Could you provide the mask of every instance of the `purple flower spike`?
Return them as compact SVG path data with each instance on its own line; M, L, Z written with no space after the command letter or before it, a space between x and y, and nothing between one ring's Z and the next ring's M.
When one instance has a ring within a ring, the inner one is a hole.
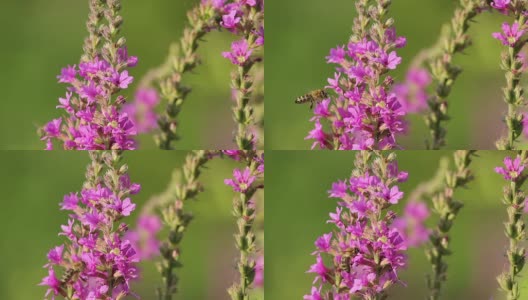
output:
M379 44L368 36L358 41L350 42L346 47L342 46L332 49L326 59L328 63L337 65L334 77L328 79L329 85L324 88L334 91L335 95L318 104L311 119L314 124L314 128L305 139L313 140L312 149L318 146L323 149L346 150L388 149L399 148L396 142L396 135L404 133L405 129L404 118L406 111L395 93L391 92L392 79L389 75L384 79L385 75L388 71L396 69L402 60L393 49L403 47L406 39L396 36L395 28L388 28L383 44Z
M48 286L47 296L50 292L54 296L60 295L66 297L66 293L71 293L70 299L120 299L130 294L130 282L138 277L139 273L136 264L139 260L139 255L125 236L127 229L126 224L120 222L124 217L129 216L135 207L128 196L137 185L131 183L125 179L119 181L118 187L100 177L96 179L89 179L80 193L71 193L65 196L61 205L62 209L70 210L68 224L61 226L62 232L58 235L63 235L67 239L65 244L53 248L47 255L48 262L45 266L48 270L48 276L43 279L40 285ZM129 178L126 174L121 174L120 166L114 169L117 164L115 159L105 153L101 159L109 165L100 165L96 168L108 176L118 178ZM54 272L60 268L63 273L72 274L59 281ZM88 173L93 172L94 165L100 163L92 161Z
M305 295L303 299L376 299L375 295L383 294L390 285L402 282L398 277L398 271L406 266L406 259L405 253L408 243L404 234L400 232L394 221L395 214L387 209L402 198L403 194L395 183L405 181L407 173L398 171L395 160L383 165L384 171L379 171L381 163L376 167L368 165L376 163L374 158L372 162L368 162L354 170L353 175L348 181L349 185L343 181L339 181L333 184L329 194L333 198L339 198L338 205L335 213L330 213L330 219L326 222L336 226L335 230L331 233L324 234L315 241L316 250L312 253L316 258L316 263L311 266L308 272L316 275L310 295ZM409 208L406 214L422 222L426 214L420 208ZM361 155L357 154L356 159L361 159ZM323 261L323 256L330 259ZM340 283L334 280L340 278ZM376 266L381 263L384 267ZM325 285L324 292L320 292Z

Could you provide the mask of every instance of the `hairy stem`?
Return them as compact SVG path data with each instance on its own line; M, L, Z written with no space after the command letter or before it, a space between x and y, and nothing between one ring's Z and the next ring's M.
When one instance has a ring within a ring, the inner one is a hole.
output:
M89 0L89 13L88 20L86 25L89 35L85 38L83 48L84 53L82 59L84 61L92 61L97 55L99 46L101 39L101 35L100 24L103 20L104 2L100 0Z
M455 54L463 52L471 43L470 37L467 34L471 22L487 4L482 0L460 0L460 7L456 9L453 17L450 23L451 24L449 34L443 37L444 41L441 45L443 47L441 52L430 60L430 65L433 77L436 83L435 92L428 102L430 112L425 116L425 120L430 132L431 140L427 142L427 148L437 150L446 145L446 130L441 123L449 120L448 111L448 97L451 91L453 85L458 76L462 71L460 67L454 65L452 61Z
M449 247L449 233L453 225L455 219L463 205L463 203L453 198L454 191L458 188L466 186L467 183L473 180L473 174L469 168L476 151L472 150L459 150L454 153L455 170L447 172L443 189L432 197L434 210L439 216L439 220L436 226L430 234L430 243L426 253L428 259L432 266L432 275L428 275L427 279L429 291L428 299L433 300L439 299L442 287L447 278L447 264L444 257L451 255Z
M188 226L193 218L192 214L184 211L184 203L195 198L204 189L198 180L205 165L214 156L208 151L194 151L187 155L183 168L181 172L176 172L168 189L164 194L155 200L156 205L167 205L162 211L162 220L169 229L168 237L162 244L160 248L162 259L158 267L163 279L163 287L157 289L158 300L171 300L173 295L177 292L177 286L178 278L174 271L182 265L180 259L180 243Z
M187 13L189 24L184 30L183 35L178 44L172 46L166 64L169 70L160 80L161 97L167 102L165 111L159 116L158 121L160 132L155 137L156 143L160 149L168 150L173 148L173 142L179 138L178 133L178 123L177 118L181 110L183 104L191 89L182 83L183 75L192 71L201 63L196 52L199 46L201 40L211 28L218 26L218 17L217 13L211 6L200 4Z
M504 187L504 193L503 202L507 207L508 220L504 223L505 227L505 233L509 241L509 247L506 252L508 261L508 269L496 278L498 282L501 290L505 292L508 300L515 300L520 299L519 285L518 280L519 274L522 270L525 264L526 254L526 249L518 244L526 239L525 224L523 218L525 203L525 196L521 189L527 177L524 172L516 178L511 180L509 186ZM520 151L520 160L522 165L526 166L528 163L528 151Z
M498 140L496 144L497 149L502 150L516 150L516 144L523 131L523 115L519 112L519 108L524 106L524 89L520 83L522 74L523 64L519 58L519 53L526 43L526 40L521 40L513 46L509 47L503 51L502 56L501 68L505 71L506 86L503 90L504 94L504 100L508 106L508 111L505 120L508 130L507 136ZM515 23L520 24L524 24L526 21L525 17L520 11L517 15Z
M254 184L245 191L240 193L233 201L233 214L237 219L238 234L235 234L236 246L239 251L239 258L237 266L240 277L239 283L234 283L228 290L232 300L249 300L249 295L250 287L254 281L256 270L256 265L255 261L252 257L256 250L256 238L253 229L256 214L254 205L250 201L257 190L263 187L262 183ZM251 174L257 173L258 162L252 158L257 154L253 151L246 152L247 162Z

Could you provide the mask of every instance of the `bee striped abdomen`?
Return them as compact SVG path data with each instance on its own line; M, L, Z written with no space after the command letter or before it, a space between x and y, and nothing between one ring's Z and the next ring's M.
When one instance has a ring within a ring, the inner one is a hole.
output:
M313 97L310 95L309 94L301 96L296 99L295 103L300 104L301 104L313 101Z
M75 270L71 269L69 269L65 271L61 278L61 282L64 283L66 283L70 281L75 273Z
M297 98L295 102L295 103L300 104L306 103L310 102L310 109L313 108L314 104L319 102L326 98L328 98L328 94L323 90L325 89L318 89L320 90L311 91L311 92Z

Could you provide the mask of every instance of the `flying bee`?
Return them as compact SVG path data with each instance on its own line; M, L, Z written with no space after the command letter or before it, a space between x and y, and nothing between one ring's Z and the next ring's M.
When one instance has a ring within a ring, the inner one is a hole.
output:
M325 90L323 89L319 89L310 92L302 96L298 97L295 101L296 104L303 104L309 102L310 102L310 109L312 109L315 102L316 103L321 101L324 99L329 97Z

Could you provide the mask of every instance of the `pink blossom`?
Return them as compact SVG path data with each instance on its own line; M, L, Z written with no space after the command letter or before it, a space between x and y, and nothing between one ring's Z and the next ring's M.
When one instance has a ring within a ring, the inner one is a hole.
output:
M48 271L48 276L44 278L40 284L38 285L43 286L47 286L48 288L46 295L47 297L51 292L52 294L52 299L55 299L55 296L59 295L61 290L61 283L57 277L56 276L53 268L49 266Z
M495 170L496 173L503 175L505 180L513 181L517 180L522 173L525 168L525 167L522 163L521 165L521 160L520 156L518 156L513 160L509 157L504 158L504 163L505 167L496 167Z
M233 187L233 188L236 192L245 193L250 187L256 178L256 176L252 175L251 174L251 170L247 167L243 170L245 171L240 171L239 169L235 169L233 172L233 179L225 179L224 182L225 184Z
M501 41L504 45L512 47L514 47L525 32L524 27L520 28L520 25L516 22L514 22L511 26L507 23L506 22L502 24L502 33L500 32L496 32L492 34L493 37Z
M237 15L237 11L236 10L232 10L227 14L222 16L222 23L221 21L222 26L226 28L231 29L235 28L238 23L240 22L241 18L236 16Z
M59 79L59 83L72 83L76 80L77 70L76 72L76 67L75 65L73 66L66 66L68 67L64 68L61 70L61 74L56 77Z
M222 55L224 57L230 59L233 64L242 66L243 65L247 62L251 55L252 51L252 50L248 48L248 44L246 40L242 39L243 40L233 42L231 46L231 52L223 52Z

